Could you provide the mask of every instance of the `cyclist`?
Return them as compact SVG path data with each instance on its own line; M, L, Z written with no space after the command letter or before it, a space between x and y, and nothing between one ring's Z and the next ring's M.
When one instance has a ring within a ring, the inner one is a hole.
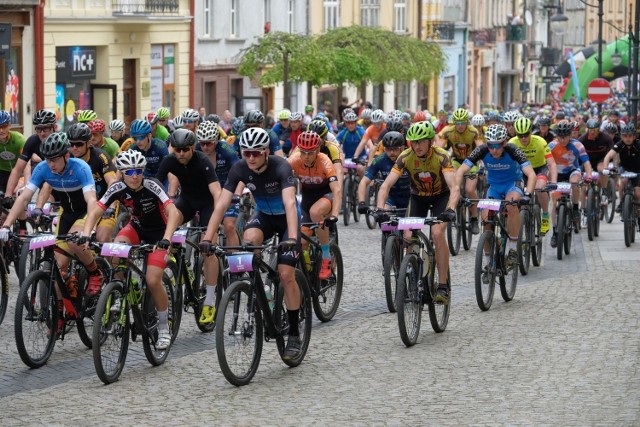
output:
M303 115L299 112L294 112L290 114L289 121L289 127L284 131L280 137L280 143L283 148L284 153L288 155L296 148L297 140L298 136L303 132L302 125Z
M191 131L195 133L199 124L200 120L200 114L195 110L190 108L183 111L181 115L183 128Z
M244 117L244 125L245 129L254 128L264 128L265 118L263 113L259 110L249 110ZM279 139L275 133L271 130L265 130L265 131L269 137L269 142L270 144L269 149L272 154L280 157L284 157L284 153L280 144ZM239 139L236 138L234 145L238 153L240 154L241 149L239 145Z
M299 354L301 343L299 336L298 322L301 293L295 280L295 267L298 261L299 247L299 227L295 191L295 181L291 167L285 159L269 154L269 134L258 126L246 130L239 136L243 159L232 167L219 200L200 244L202 252L208 253L224 215L231 203L232 197L239 183L246 185L251 191L256 203L255 213L247 222L243 240L257 246L275 234L281 239L278 254L278 270L284 290L290 327L288 340L284 355L285 359L293 359Z
M110 136L120 147L130 136L125 133L125 125L124 121L116 119L117 120L112 120L109 124Z
M290 110L286 108L279 112L277 116L278 122L273 126L272 130L276 135L281 142L283 134L289 126L289 122L291 114Z
M146 178L151 178L156 176L161 162L168 154L168 149L166 143L158 139L153 138L151 134L152 130L151 125L145 120L135 119L130 126L130 133L134 142L129 149L141 152L146 159L147 163L143 173ZM126 151L124 144L120 151Z
M26 141L25 137L20 132L10 131L11 123L11 116L8 112L0 110L0 146L3 151L0 157L0 192L4 193L12 170L15 166L21 153Z
M538 129L533 132L533 134L542 137L548 143L555 139L555 133L550 130L551 120L548 116L542 116L537 120L536 124Z
M471 119L471 125L477 129L479 138L480 139L484 142L484 134L486 131L485 120L484 116L480 114L475 114Z
M336 139L338 143L341 147L344 154L345 158L357 160L356 164L364 161L365 157L364 153L359 157L361 158L354 159L354 155L357 148L364 135L364 130L357 122L357 117L355 112L347 112L344 117L345 128L340 131L337 136ZM358 175L362 176L363 172L363 168L361 164L357 164Z
M344 177L344 172L342 163L345 155L337 144L324 139L324 136L329 132L326 123L322 120L313 120L306 129L316 133L322 138L323 142L320 147L320 151L329 157L334 165L340 184L342 184Z
M507 130L508 135L509 139L517 135L516 134L514 126L515 122L522 115L518 111L513 110L505 112L503 119L503 124Z
M618 154L620 170L639 173L639 176L634 179L635 195L636 202L640 202L640 141L637 138L636 129L633 124L629 124L621 128L621 141L615 144L605 157L603 163L607 166ZM620 200L622 200L623 191L627 183L627 179L621 179L619 187L620 189ZM640 216L639 218L639 228L640 226Z
M452 154L451 159L452 165L457 169L476 146L480 145L481 141L478 130L474 127L469 125L469 114L467 110L462 108L457 108L452 115L453 123L444 128L437 134L438 138L437 145L446 150L451 149ZM465 185L465 191L468 197L473 198L477 198L477 179L468 179ZM474 205L470 207L471 217L471 229L473 234L478 234L479 232L477 207ZM476 172L478 168L474 167L472 173Z
M156 112L158 119L158 126L162 126L170 133L169 131L170 127L169 123L171 114L170 110L166 107L159 107L156 111Z
M371 113L371 124L365 131L360 142L354 152L353 157L355 159L359 158L360 154L366 149L369 150L369 158L373 158L373 153L375 150L374 144L377 143L380 134L386 127L386 115L382 110L378 109Z
M75 113L76 121L80 123L88 123L98 118L97 114L95 111L91 110L76 110Z
M489 186L487 197L492 199L516 201L520 199L524 202L528 200L530 193L534 191L536 183L536 174L525 154L514 145L507 143L508 137L507 129L502 125L489 125L485 134L486 143L476 148L464 161L456 173L456 183L459 187L462 183L463 177L478 161L483 160L487 173L487 182ZM520 217L518 213L518 207L514 205L508 205L507 230L509 235L509 239L506 250L508 251L507 262L510 266L517 263L517 241L520 229ZM526 190L523 191L521 184L523 173L527 177ZM487 216L487 211L481 212L484 220ZM485 229L489 230L491 225L486 225Z
M530 162L537 177L535 188L539 190L545 187L549 179L553 182L557 182L557 169L555 161L546 141L542 137L531 134L532 126L531 120L525 117L521 117L515 121L514 128L517 136L512 138L508 141L513 144L521 150ZM546 234L549 229L549 197L547 192L541 192L537 195L542 212L542 218L540 228L541 234Z
M438 118L436 120L434 124L436 134L439 134L443 129L449 125L449 115L447 111L443 109L440 109L437 114Z
M95 147L103 150L109 155L110 159L115 158L120 148L118 144L113 139L103 136L106 129L105 122L101 119L95 119L88 122L79 122L82 123L86 123L91 131L92 135L89 144Z
M391 171L379 189L377 204L378 209L383 209L387 201L391 189L406 171L409 175L410 185L410 197L407 212L407 217L427 217L430 209L432 215L446 221L455 220L455 209L458 203L460 186L455 186L454 171L449 154L442 148L435 145L433 141L436 135L433 125L428 121L414 123L407 132L406 139L411 142L411 148L403 151L398 157ZM449 255L445 235L447 226L445 222L433 226L431 230L435 247L439 286L437 290L436 301L448 304L449 296L447 282L449 266ZM389 218L383 211L378 211L373 214L378 222L383 222Z
M608 124L612 124L616 126L616 134L620 134L621 127L627 125L624 121L620 119L620 112L616 110L612 110L608 112L607 119L605 119L601 125L600 130L603 132Z
M294 173L298 178L300 183L302 222L320 222L326 225L337 223L341 202L342 190L333 165L330 159L325 154L318 152L322 138L314 132L306 131L299 136L297 143L299 149L288 159ZM316 234L322 250L322 261L319 276L320 280L325 280L331 276L331 259L329 235L329 229L323 226L316 229ZM308 244L305 239L302 244L302 249L307 250ZM309 235L310 231L303 228L302 231Z
M166 142L169 136L169 131L163 126L159 124L159 117L157 113L152 111L148 113L145 117L146 121L151 125L152 129L152 138L156 138L165 142Z
M589 157L590 164L595 167L599 174L598 182L601 188L607 188L608 180L608 176L601 173L608 166L603 161L606 155L613 147L614 143L612 138L608 135L600 131L600 124L596 118L592 118L586 121L587 132L582 135L578 139L583 145ZM603 195L602 203L607 204L606 195ZM586 191L584 195L586 199Z
M303 119L303 125L306 127L312 120L314 111L314 107L311 105L306 105L304 110L305 112Z
M373 111L371 108L367 107L368 108L364 108L360 111L358 123L363 129L368 129L368 127L372 124L371 119L371 115Z
M564 182L568 181L574 184L578 184L582 176L582 172L579 165L582 164L587 174L585 181L591 182L592 169L589 158L583 145L578 140L570 138L572 127L569 121L565 120L560 120L555 127L556 139L549 144L550 149L557 165L558 175L558 182ZM579 199L579 189L577 185L572 185L571 196L573 207L573 220L578 230L580 222ZM550 244L554 249L557 245L556 207L553 202L552 207L553 233Z
M110 185L103 197L92 206L84 225L83 236L89 236L95 224L111 204L118 201L131 210L131 221L119 231L114 241L129 244L138 245L141 241L150 242L157 242L154 252L148 254L145 280L156 307L158 318L158 337L155 348L162 350L168 348L171 342L171 335L168 323L168 297L162 282L163 271L166 266L167 249L169 248L172 235L180 224L180 215L172 201L165 192L160 182L153 178L145 178L143 172L148 160L139 151L128 150L118 154L115 160L116 167L123 179ZM113 262L117 263L119 259L115 258Z

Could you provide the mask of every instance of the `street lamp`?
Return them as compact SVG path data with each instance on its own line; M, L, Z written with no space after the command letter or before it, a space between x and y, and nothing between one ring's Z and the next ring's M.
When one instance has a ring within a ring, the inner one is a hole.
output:
M622 61L622 57L619 52L618 50L617 43L617 39L616 37L615 49L614 54L611 55L611 62L614 67L621 65Z
M566 32L566 23L570 19L562 13L562 6L558 6L556 13L550 19L550 24L551 30L555 35L560 36L564 35Z

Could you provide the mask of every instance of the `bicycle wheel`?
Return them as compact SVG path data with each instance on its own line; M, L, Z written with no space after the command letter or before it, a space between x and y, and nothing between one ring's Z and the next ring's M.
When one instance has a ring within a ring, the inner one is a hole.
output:
M92 338L92 349L94 366L99 379L107 384L117 381L124 367L128 351L130 328L129 307L122 282L116 281L106 284L96 304L95 319L99 319L93 323Z
M521 224L519 232L517 251L518 257L518 264L520 272L523 276L528 274L531 258L531 250L532 242L530 218L529 211L523 209L520 213L520 218Z
M604 210L604 215L607 223L611 223L615 216L615 211L617 199L617 193L615 187L615 183L613 179L609 177L607 187L603 190L608 200Z
M351 184L351 200L350 207L353 215L354 221L355 222L359 222L359 220L360 214L359 214L357 209L358 203L358 198L357 194L359 182L359 179L355 178L354 178Z
M398 324L401 339L406 346L412 346L416 343L420 330L422 306L421 296L419 290L419 271L417 258L415 254L406 254L402 260L400 267L397 284L396 297L396 306L398 317Z
M601 198L600 193L597 189L595 192L595 200L594 207L595 205L594 222L594 236L599 237L600 223L603 217L603 208L601 204Z
M87 348L92 349L92 333L95 316L96 307L99 299L100 293L89 297L83 291L82 304L79 311L79 318L75 321L80 339ZM104 279L110 277L110 272L111 266L104 258L97 257L95 258L98 268L102 271ZM85 289L88 284L88 271L81 266L78 270L78 289Z
M276 325L281 332L280 336L276 340L278 350L282 360L285 364L291 367L296 367L302 362L306 354L309 345L312 327L312 300L310 288L303 272L296 268L295 273L296 281L300 290L301 302L299 312L299 334L301 342L301 347L300 352L297 358L290 360L286 360L283 358L285 347L285 342L284 338L288 333L288 315L286 309L286 304L283 297L283 289L281 285L279 288L277 299L273 313Z
M461 224L464 219L462 217L462 210L460 205L456 209L456 217L455 221L448 222L447 227L447 240L449 251L452 256L456 256L459 252L462 236L461 228Z
M396 290L398 274L402 258L402 238L395 234L390 234L387 239L384 255L383 270L386 301L389 312L394 313L396 312Z
M506 268L506 256L502 256L501 262L503 274L499 276L499 284L502 297L505 302L509 302L514 298L516 290L519 271L520 270L518 266L513 265ZM525 244L519 236L517 243L518 248L522 247ZM519 233L521 237L523 233ZM521 232L522 230L522 224L521 226Z
M343 285L343 261L340 249L337 245L331 243L330 247L332 271L331 276L326 280L319 280L319 291L317 295L313 295L313 309L318 319L323 322L329 321L334 317L339 305L341 297Z
M369 187L368 192L367 207L371 208L376 206L377 197L378 191L378 187L377 185L374 187ZM365 217L366 222L369 229L375 229L377 225L373 215L368 213Z
M497 251L494 231L483 231L479 238L476 252L475 265L475 291L477 304L482 311L488 311L492 304L495 286L497 271ZM489 262L485 261L485 257L484 248L486 244L489 248Z
M564 205L560 205L557 209L557 240L556 238L557 246L556 248L557 252L557 259L562 261L563 255L564 244L565 238L565 234L571 234L566 229L568 225L567 222L566 208Z
M54 348L57 336L58 315L57 300L54 288L49 286L50 274L43 271L34 271L27 276L21 286L16 302L14 318L14 330L17 349L21 359L26 365L32 368L38 368L46 364Z
M263 341L263 325L261 312L256 305L255 296L251 284L245 280L233 282L223 295L217 316L218 327L216 331L216 348L219 364L225 378L233 385L240 386L248 384L257 371L261 357Z
M4 264L0 262L0 276L1 280L0 301L0 326L2 323L7 310L9 295L9 290L8 277L5 270Z
M347 175L344 180L343 185L343 197L342 206L343 222L346 227L347 225L348 227L351 213L351 178Z
M430 322L434 331L438 333L444 332L448 323L451 304L451 287L450 272L447 273L447 283L448 291L450 296L449 300L449 304L444 304L439 302L435 302L431 296L436 294L437 289L439 282L439 271L434 257L430 257L429 262L429 272L427 278L427 284L429 288L428 306Z
M566 217L565 224L566 224L563 244L564 248L564 253L569 256L570 252L573 235L572 231L576 232L575 226L572 215L574 213L569 209L565 209Z
M460 233L462 236L462 243L465 250L469 250L471 247L473 236L471 226L471 212L468 206L467 207L463 202L461 208L462 212L460 226Z
M155 347L158 337L158 322L157 313L154 302L149 289L147 289L140 304L141 308L141 315L143 323L142 328L142 337L143 349L146 357L150 364L154 366L159 366L165 362L171 348L171 345L164 350L160 350ZM166 273L163 273L162 282L168 297L168 306L169 316L168 321L173 343L173 337L178 334L177 324L173 321L172 317L176 311L176 299L174 289L169 278Z
M541 232L541 215L540 206L536 203L533 208L532 216L532 220L530 224L532 240L531 249L531 257L533 265L537 267L541 265L542 258L543 242L544 241L543 236Z
M41 249L30 250L28 239L22 245L19 263L17 272L18 276L19 282L22 283L28 274L33 271L38 269L39 262L43 253Z
M633 237L634 231L635 233L633 221L634 222L633 208L635 209L633 202L633 198L630 194L625 194L623 198L622 206L623 206L622 210L624 233L624 241L626 247L630 247Z
M587 220L587 232L589 241L593 241L596 234L595 228L596 226L596 221L598 221L596 209L595 204L596 201L595 196L595 190L592 186L588 189L587 196L586 212Z

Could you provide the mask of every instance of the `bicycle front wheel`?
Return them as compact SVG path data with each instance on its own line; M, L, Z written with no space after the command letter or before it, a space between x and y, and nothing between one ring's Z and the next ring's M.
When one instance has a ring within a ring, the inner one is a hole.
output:
M622 206L623 206L622 210L624 233L624 241L626 247L630 247L633 240L634 228L634 219L633 211L635 208L633 202L633 197L627 193L623 198Z
M456 217L455 221L452 221L447 224L447 239L449 250L452 256L456 256L459 253L462 236L461 227L461 223L464 219L462 217L462 210L460 206L456 210Z
M497 264L497 259L498 255L495 241L496 237L493 231L484 231L479 238L476 252L475 265L475 291L477 304L482 311L488 311L492 304L496 280ZM484 246L488 246L488 256L485 256Z
M419 279L419 270L417 258L415 254L406 254L400 265L396 294L396 306L398 317L398 323L400 336L404 344L409 347L415 344L419 335L421 320L421 309L422 303L418 285Z
M376 205L378 190L377 185L375 188L369 187L368 191L367 206L370 208L375 207ZM369 229L375 229L377 224L372 214L367 213L365 216L366 222Z
M159 366L165 362L171 348L171 345L165 349L157 349L156 345L158 338L158 324L157 311L149 289L145 293L141 304L142 330L142 339L144 352L147 359L152 366ZM172 344L174 338L178 333L179 322L175 323L173 317L176 312L176 297L174 289L167 274L163 272L162 283L168 298L168 323L172 338Z
M473 236L471 225L471 212L468 206L463 203L460 209L462 210L460 226L460 230L462 237L462 243L465 250L469 250L471 246L472 242Z
M130 322L128 306L128 302L124 293L124 287L122 282L116 281L106 285L101 294L96 307L92 333L92 349L94 365L98 376L106 385L117 381L124 367L128 351L130 328Z
M531 258L534 266L540 266L542 260L543 236L541 232L541 214L540 207L537 203L534 207L531 218L532 226Z
M556 246L557 254L557 259L562 261L563 255L564 244L565 238L565 234L571 234L567 230L567 221L566 208L563 204L557 208L557 248Z
M9 295L9 290L8 277L4 270L5 270L4 265L0 265L2 272L0 276L1 280L0 301L0 326L2 323L7 310Z
M223 295L217 316L216 341L216 348L219 364L223 374L230 383L237 386L242 386L249 383L257 371L260 361L263 343L263 326L261 312L257 306L252 286L248 281L236 281L230 285Z
M429 288L430 296L428 304L430 322L434 331L438 333L444 332L448 323L451 303L451 288L450 271L447 272L447 286L449 294L449 303L445 304L440 302L435 302L433 296L435 296L439 285L439 271L435 261L435 257L431 257L427 282Z
M57 300L54 289L49 286L50 273L42 271L34 271L27 276L21 286L16 302L14 321L15 339L18 352L22 361L31 368L38 368L46 364L54 348L57 336L58 318Z
M615 211L617 199L617 193L615 187L615 183L613 179L609 177L607 186L604 190L604 193L607 197L607 203L604 209L604 216L607 222L607 223L611 223L615 216Z
M531 258L531 248L532 242L530 218L529 211L523 209L520 213L520 218L521 224L519 232L517 251L519 264L519 270L522 275L527 275L529 270Z
M592 187L590 187L587 194L586 214L587 224L587 232L589 241L593 241L595 236L597 235L595 228L596 226L596 221L599 221L596 210L595 205L596 200L595 197L595 189Z
M318 294L313 296L313 308L317 318L323 322L330 321L335 315L340 303L343 285L343 259L339 248L336 244L332 243L330 247L332 272L330 277L326 280L319 280L319 289Z
M343 183L343 199L342 204L343 222L345 226L348 226L349 224L351 212L351 186L352 184L350 176L346 176Z
M296 282L298 285L301 299L299 311L298 326L301 345L299 355L294 359L284 360L285 343L284 336L288 335L288 317L282 286L280 287L277 301L273 312L276 326L280 331L280 335L276 340L279 353L283 362L291 367L296 367L302 362L306 354L309 345L312 327L312 311L311 307L312 301L311 292L304 273L296 268L295 273Z
M394 234L390 234L387 239L384 254L383 270L386 301L389 312L394 313L396 312L396 290L398 274L401 262L402 262L402 238Z

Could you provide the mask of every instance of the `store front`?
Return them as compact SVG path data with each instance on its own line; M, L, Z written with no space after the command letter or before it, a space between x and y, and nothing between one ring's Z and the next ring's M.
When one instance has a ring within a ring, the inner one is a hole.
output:
M58 120L58 124L61 129L66 129L75 122L74 114L76 110L93 109L91 83L96 77L96 70L98 63L96 47L76 46L72 47L56 47L56 113ZM106 121L107 117L101 117Z

